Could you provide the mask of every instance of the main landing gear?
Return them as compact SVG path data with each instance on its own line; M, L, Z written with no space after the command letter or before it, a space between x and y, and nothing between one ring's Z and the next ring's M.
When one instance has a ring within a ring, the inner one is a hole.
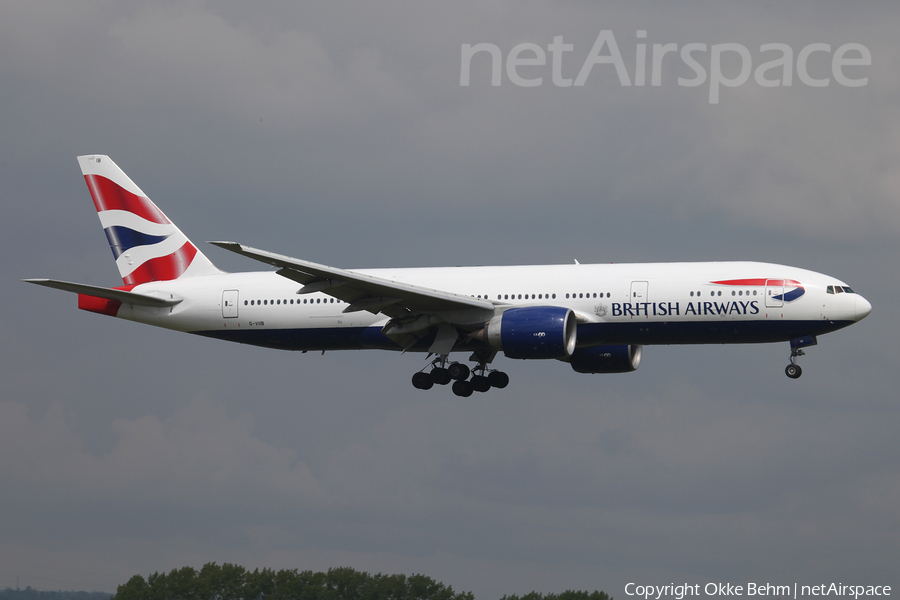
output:
M458 396L465 397L471 396L473 392L486 392L492 388L504 389L509 383L509 378L507 374L498 370L488 370L487 365L489 361L479 360L478 364L471 369L464 363L455 362L449 363L447 356L441 356L432 361L430 373L423 370L413 374L412 383L415 388L424 390L431 389L435 384L446 385L452 381L452 392Z

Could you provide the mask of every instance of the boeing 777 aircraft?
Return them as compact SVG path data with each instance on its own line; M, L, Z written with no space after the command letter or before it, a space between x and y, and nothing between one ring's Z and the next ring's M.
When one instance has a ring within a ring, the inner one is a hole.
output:
M790 361L785 370L789 378L801 377L796 358L820 336L859 321L871 312L871 304L835 277L794 267L758 262L736 262L562 265L344 270L259 250L232 241L210 243L274 267L275 271L228 273L219 270L107 155L90 155L77 157L124 284L111 288L47 279L27 279L32 283L76 293L79 309L213 338L285 350L314 351L373 349L428 353L425 367L413 375L412 384L421 390L453 382L452 391L460 397L508 386L508 375L488 367L499 351L514 359L554 359L566 362L578 373L611 373L635 371L640 365L643 345L790 342ZM472 367L449 359L453 352L469 353Z

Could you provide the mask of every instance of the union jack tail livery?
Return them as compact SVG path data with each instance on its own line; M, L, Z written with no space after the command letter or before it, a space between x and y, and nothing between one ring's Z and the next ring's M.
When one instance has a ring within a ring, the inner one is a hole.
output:
M107 155L85 155L77 158L124 283L130 286L151 282L173 280L183 277L221 273L148 197Z

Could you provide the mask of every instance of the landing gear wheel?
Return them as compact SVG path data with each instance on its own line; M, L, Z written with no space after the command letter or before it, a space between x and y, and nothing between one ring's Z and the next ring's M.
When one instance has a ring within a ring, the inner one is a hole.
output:
M414 374L412 378L412 383L415 388L423 390L427 390L432 388L434 384L434 381L432 377L429 373L421 372L421 371Z
M797 365L792 363L785 368L785 372L788 377L793 379L797 379L802 375L802 371L801 367Z
M437 367L432 370L430 374L435 384L441 385L445 385L449 383L452 379L448 369L439 367Z
M469 381L463 380L458 380L453 383L452 388L453 393L458 396L464 397L468 397L472 395L473 391L473 386Z
M509 383L509 376L505 373L501 371L491 371L487 376L488 381L491 387L502 389L506 387Z
M474 375L470 381L471 386L474 391L481 392L487 392L491 387L488 378L482 375Z
M462 363L454 362L449 365L448 370L451 378L457 381L465 380L469 377L470 371L469 367Z

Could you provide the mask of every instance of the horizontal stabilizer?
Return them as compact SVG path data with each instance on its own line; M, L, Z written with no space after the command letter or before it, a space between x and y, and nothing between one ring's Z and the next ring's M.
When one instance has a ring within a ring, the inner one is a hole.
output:
M153 307L167 307L175 305L181 302L182 298L165 298L122 290L49 279L24 279L23 281L69 292L111 300L117 300L123 303Z

